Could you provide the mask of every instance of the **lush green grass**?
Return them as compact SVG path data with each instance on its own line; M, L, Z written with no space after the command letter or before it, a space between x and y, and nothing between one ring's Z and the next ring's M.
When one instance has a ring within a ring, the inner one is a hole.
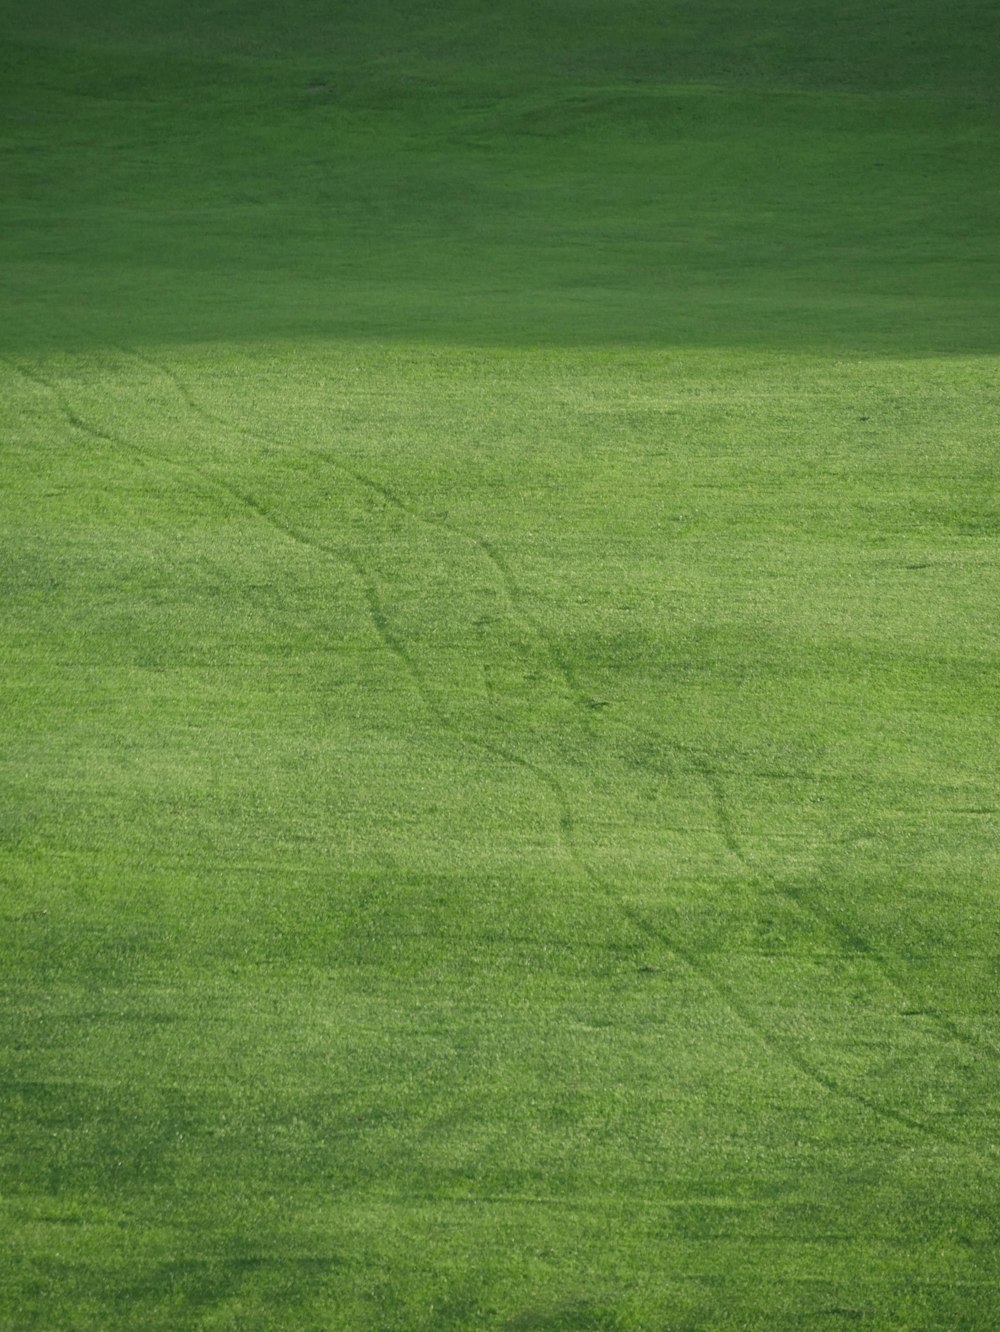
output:
M4 608L0 648L1 1326L12 1328L989 1328L997 1311L998 962L995 745L997 353L995 7L797 4L365 4L57 3L4 3L1 396Z

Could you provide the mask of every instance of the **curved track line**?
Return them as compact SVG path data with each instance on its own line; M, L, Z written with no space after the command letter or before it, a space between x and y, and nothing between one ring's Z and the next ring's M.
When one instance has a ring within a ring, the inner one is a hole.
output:
M545 626L529 608L509 566L492 541L447 519L431 517L414 508L390 487L324 451L321 455L337 470L411 520L464 541L476 548L493 568L516 621L539 642L570 698L585 709L580 719L587 733L594 734L589 713L592 701ZM754 861L742 845L736 833L723 785L702 755L664 735L663 740L701 780L708 790L723 845L746 871L764 878L788 901L807 912L818 923L832 930L844 946L872 958L876 967L905 1002L905 985L884 959L868 952L865 941L852 929L808 900L804 901L789 892L772 872ZM123 353L144 362L170 380L190 410L208 424L236 430L265 444L289 446L269 433L235 425L200 404L174 369L135 349L119 348ZM998 1053L998 1048L965 1032L946 1017L934 1013L932 1020L951 1038L966 1046ZM637 735L634 727L627 725L626 729Z
M470 734L458 727L441 707L412 654L392 628L379 596L377 583L352 550L325 544L275 516L264 504L193 463L180 463L151 450L129 445L120 438L87 422L76 413L55 384L7 359L7 363L24 376L47 389L72 425L93 437L144 455L177 471L187 471L238 502L286 538L351 567L361 585L371 621L384 645L399 661L437 725L460 743L528 772L549 791L558 812L558 826L564 850L577 871L642 933L670 952L711 989L741 1024L771 1052L790 1064L815 1085L839 1099L853 1103L879 1119L935 1139L959 1144L962 1140L943 1128L902 1114L836 1082L804 1058L799 1051L767 1029L735 993L704 961L623 901L589 863L579 849L571 805L561 783L551 772L514 751ZM171 379L192 412L213 424L275 445L281 442L259 431L245 431L194 406L175 374L138 353L131 353ZM367 478L354 477L358 484L382 494L382 488ZM342 468L353 477L353 469Z
M910 1001L905 983L884 956L872 952L863 936L835 916L808 899L803 899L783 885L777 875L759 862L745 849L735 831L729 811L723 782L704 759L686 747L681 748L712 794L719 826L726 846L747 872L767 881L787 901L806 912L816 923L829 929L841 945L857 955L870 960L876 969L904 1003ZM965 1031L947 1016L934 1012L926 1014L940 1031L961 1045L976 1050L984 1050L995 1056L1000 1050L995 1044Z
M314 452L343 474L409 519L423 526L441 531L474 547L493 568L497 580L504 592L514 618L526 632L541 644L555 673L562 679L566 692L573 701L589 709L593 702L581 686L568 662L541 621L530 611L508 565L492 543L480 535L444 518L438 518L419 512L390 487L323 450ZM119 347L121 352L145 363L170 380L191 412L209 424L238 432L264 443L289 447L284 441L251 426L237 425L211 411L196 399L173 368L136 349ZM585 727L590 728L589 715L585 712L582 717Z
M369 613L383 641L407 669L425 705L439 726L463 744L530 773L550 794L557 809L560 834L567 856L579 873L642 933L678 958L691 973L699 977L762 1044L828 1093L857 1104L879 1118L942 1140L961 1142L942 1128L903 1114L836 1082L763 1024L709 965L620 899L580 852L570 803L562 785L551 772L512 750L481 739L456 726L436 699L415 659L388 623L375 581L351 550L339 551L281 522L255 504L256 511L291 538L336 558L346 558L364 587ZM414 521L461 536L482 551L499 572L512 607L518 612L523 598L508 567L484 539L443 520L436 520L419 513L386 486L335 458L331 465ZM707 763L691 749L666 738L666 743L700 775L711 794L723 843L747 870L759 872L744 852L735 833L724 792ZM237 425L211 412L198 403L174 370L143 353L121 349L170 379L191 412L208 424L275 446L289 447L284 441L264 431ZM522 609L519 616L542 638L572 696L579 702L586 698L568 666L558 658L548 637Z

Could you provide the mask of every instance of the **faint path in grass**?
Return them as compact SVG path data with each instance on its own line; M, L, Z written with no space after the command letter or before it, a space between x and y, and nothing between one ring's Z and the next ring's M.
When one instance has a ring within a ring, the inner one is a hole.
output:
M673 955L714 994L731 1013L771 1054L787 1063L821 1090L862 1109L875 1118L943 1142L963 1143L944 1126L906 1115L836 1081L801 1054L797 1047L767 1027L739 995L703 958L621 899L610 882L598 873L583 854L570 800L562 783L551 771L510 748L467 731L450 718L412 652L390 623L375 578L350 545L324 542L277 515L264 502L195 462L178 460L125 439L80 416L57 383L5 356L3 360L25 379L47 390L70 425L81 433L142 458L144 463L165 466L189 479L192 474L216 493L227 496L288 540L351 568L360 586L372 625L386 650L397 659L436 725L460 744L527 773L548 792L556 812L560 841L577 874L594 888L643 935ZM281 442L264 432L248 430L198 408L175 372L144 355L128 353L170 379L190 411L210 425L276 445ZM735 855L748 867L734 833L721 788L710 784L720 804L723 834ZM350 468L342 468L359 486L384 495L382 486ZM399 502L394 505L417 519L408 507ZM674 745L676 752L689 753L684 747ZM701 772L708 779L707 765Z
M503 591L515 622L540 644L555 675L559 677L569 698L587 710L593 708L594 701L583 688L570 665L542 621L528 606L508 564L495 545L480 534L468 529L448 518L426 514L409 503L389 486L365 473L344 460L324 450L313 453L411 521L464 542L478 552L492 568L496 579ZM270 445L287 443L266 432L252 426L237 424L213 412L195 398L183 380L171 366L133 348L119 347L120 351L143 362L170 380L189 410L207 424L231 431L236 430L245 436ZM590 729L588 710L581 715L584 727Z
M582 854L570 800L556 776L511 748L486 741L456 725L438 702L429 683L401 638L393 633L374 579L349 548L333 548L283 522L273 524L296 540L335 557L346 557L363 586L370 615L384 642L405 666L436 723L460 742L527 772L548 789L558 813L558 824L563 845L578 874L602 893L641 933L669 951L715 992L729 1009L774 1054L786 1060L825 1091L849 1099L878 1116L915 1131L957 1142L944 1129L898 1112L835 1081L803 1056L796 1046L767 1028L732 988L701 957L624 902ZM515 618L542 643L557 675L573 700L590 708L592 701L539 618L530 611L508 564L488 540L448 520L423 514L386 485L325 451L322 456L337 470L411 520L471 544L488 560L502 585ZM664 737L667 744L706 785L724 845L744 869L773 883L788 898L802 905L773 876L750 859L737 837L724 787L705 758L691 747ZM235 432L269 445L288 447L288 442L266 431L234 423L203 406L172 367L135 349L119 348L169 379L190 411L209 426ZM869 952L858 937L830 917L813 911L814 918L834 928L849 947ZM942 1021L942 1028L962 1039L971 1039L951 1031L952 1024ZM584 726L592 733L589 714L583 713Z
M18 375L53 398L70 426L78 432L118 450L124 449L150 472L167 465L181 471L191 470L198 475L197 466L178 465L136 444L129 444L101 427L85 420L78 414L56 384L34 370L27 368L7 355L0 354L0 364L5 364ZM202 491L207 494L214 493L216 487L214 481L208 481L208 488Z
M831 932L845 951L869 960L900 998L904 1006L911 1003L905 981L884 955L872 949L867 940L832 911L819 905L812 897L792 890L771 870L754 858L737 834L725 788L724 780L705 758L686 746L674 746L678 751L686 755L690 764L698 773L711 793L721 834L728 849L747 872L767 882L788 901L811 916L814 921ZM936 1010L921 1010L947 1037L968 1048L987 1051L993 1056L1000 1054L1000 1048L994 1043L965 1031L949 1017Z
M180 462L160 452L126 440L86 421L74 410L58 386L35 371L30 371L5 356L4 361L24 377L47 390L72 426L93 438L136 455L145 463L167 467L188 477L195 475L211 492L224 494L253 513L284 537L339 561L349 564L361 585L370 617L385 646L397 657L418 684L425 700L440 717L416 664L401 638L393 632L382 607L375 583L367 569L349 545L334 546L311 537L277 515L261 500L193 461Z

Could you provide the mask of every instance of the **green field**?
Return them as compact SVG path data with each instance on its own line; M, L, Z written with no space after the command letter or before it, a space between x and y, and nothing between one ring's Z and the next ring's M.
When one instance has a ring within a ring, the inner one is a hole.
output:
M1000 312L1000 8L987 0L951 4L708 0L368 0L0 1L0 734L0 1328L11 1329L571 1330L995 1328L1000 1320L1000 936L996 758Z

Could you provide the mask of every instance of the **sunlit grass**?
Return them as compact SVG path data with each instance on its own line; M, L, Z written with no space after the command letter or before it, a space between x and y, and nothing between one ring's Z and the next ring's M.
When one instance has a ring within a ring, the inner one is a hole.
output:
M5 96L11 185L0 205L7 311L0 327L4 605L0 643L3 1086L1 1324L12 1327L663 1328L988 1327L995 1304L996 1104L995 462L996 296L988 215L997 123L980 51L993 17L975 6L945 34L935 13L805 15L777 4L755 25L743 13L546 8L343 13L302 4L281 18L246 7L237 26L179 3L72 15L51 1L18 15Z

